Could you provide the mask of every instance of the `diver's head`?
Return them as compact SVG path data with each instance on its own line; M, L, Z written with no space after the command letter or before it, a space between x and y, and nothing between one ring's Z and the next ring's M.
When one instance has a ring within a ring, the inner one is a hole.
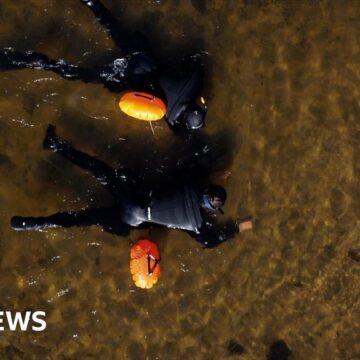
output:
M184 115L184 119L186 126L189 130L196 130L202 128L205 124L205 116L207 111L207 107L205 103L205 101L201 96L201 104L196 103L192 103L188 105L185 111Z
M218 185L211 185L205 190L203 198L203 206L209 210L218 211L222 213L221 207L225 204L227 196L226 191L224 188Z

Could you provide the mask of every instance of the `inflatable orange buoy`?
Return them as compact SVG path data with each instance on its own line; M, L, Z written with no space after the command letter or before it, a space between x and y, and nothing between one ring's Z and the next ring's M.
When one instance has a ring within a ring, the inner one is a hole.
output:
M120 99L119 104L120 109L125 113L130 116L136 118L140 120L149 121L153 121L160 120L166 113L166 106L162 100L150 94L145 93L141 92L128 92L123 95Z
M159 251L157 245L153 242L147 239L141 239L136 242L131 248L130 257L130 269L134 282L137 287L149 289L155 284L156 284L160 275L160 264L159 266L160 256Z

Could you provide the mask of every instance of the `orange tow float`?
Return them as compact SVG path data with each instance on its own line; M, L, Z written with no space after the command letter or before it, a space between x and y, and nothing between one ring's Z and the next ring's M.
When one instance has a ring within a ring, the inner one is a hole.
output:
M154 284L156 284L160 275L160 267L159 263L160 259L160 254L157 245L153 242L147 239L140 239L131 247L130 256L130 269L134 282L136 286L141 288L148 289L152 288Z
M120 98L119 102L119 106L121 110L129 116L133 117L140 120L149 121L155 121L159 120L165 116L166 112L166 106L164 102L159 98L147 93L141 92L127 92Z

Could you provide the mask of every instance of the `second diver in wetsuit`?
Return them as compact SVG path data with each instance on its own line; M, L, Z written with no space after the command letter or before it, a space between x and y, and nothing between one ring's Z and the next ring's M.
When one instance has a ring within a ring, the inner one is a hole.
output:
M22 217L16 216L11 219L11 226L16 230L40 230L45 228L100 225L106 231L123 236L127 236L132 228L145 228L155 225L168 227L185 231L207 248L212 248L233 237L240 231L247 230L252 227L250 219L239 224L231 220L221 226L211 220L213 214L222 213L221 208L226 200L226 192L222 187L215 185L209 186L206 190L199 191L191 184L180 184L176 188L164 187L160 190L152 190L142 183L136 176L126 169L114 169L102 161L77 150L64 140L56 135L54 126L50 125L47 132L43 145L45 149L50 149L82 168L92 173L97 180L101 182L113 197L115 201L113 206L104 208L91 208L83 210L58 213L45 217Z
M203 78L202 64L197 56L190 57L184 61L184 70L174 74L168 74L168 69L157 61L150 52L147 41L143 35L137 32L129 34L113 16L107 8L98 0L81 0L93 13L115 43L121 50L124 56L115 60L110 64L91 69L69 64L62 60L50 60L46 55L30 51L23 53L10 48L0 49L0 70L9 70L29 68L46 70L54 72L65 79L82 81L86 83L101 83L110 91L119 93L126 90L142 91L150 93L163 99L167 105L165 118L170 128L177 133L182 134L203 127L207 108L201 95Z

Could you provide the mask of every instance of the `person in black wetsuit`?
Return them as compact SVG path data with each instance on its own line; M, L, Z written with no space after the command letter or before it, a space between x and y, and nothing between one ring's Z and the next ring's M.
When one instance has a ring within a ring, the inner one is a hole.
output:
M163 99L167 104L166 120L170 128L178 133L182 133L201 128L204 124L204 120L207 109L203 99L199 103L200 93L202 89L203 73L202 66L198 57L194 56L184 61L184 71L176 76L166 74L166 68L151 55L147 42L143 35L137 32L132 34L127 33L116 20L105 6L98 0L81 0L93 13L99 22L103 25L114 42L123 51L123 58L116 59L110 64L92 69L85 68L75 65L68 64L63 60L53 60L42 54L30 51L23 53L10 48L0 49L0 70L8 70L28 68L52 71L66 79L82 81L86 83L101 83L110 91L119 93L125 90L143 91L148 92Z
M213 214L222 213L221 206L226 202L226 192L222 187L215 185L210 186L204 191L198 191L190 184L179 185L175 188L167 187L157 190L153 190L144 185L136 176L126 169L114 169L102 161L77 150L67 142L56 135L54 126L50 125L43 144L44 149L50 149L82 168L92 173L97 180L101 182L114 198L115 202L114 206L103 208L91 208L83 210L58 213L45 217L22 217L16 216L11 219L11 226L16 230L38 230L46 228L97 225L102 226L105 231L123 236L127 236L132 228L144 228L155 225L182 230L188 233L205 247L211 248L232 237L237 233L251 228L251 220L243 221L238 225L233 221L229 220L225 225L219 225L210 220Z

